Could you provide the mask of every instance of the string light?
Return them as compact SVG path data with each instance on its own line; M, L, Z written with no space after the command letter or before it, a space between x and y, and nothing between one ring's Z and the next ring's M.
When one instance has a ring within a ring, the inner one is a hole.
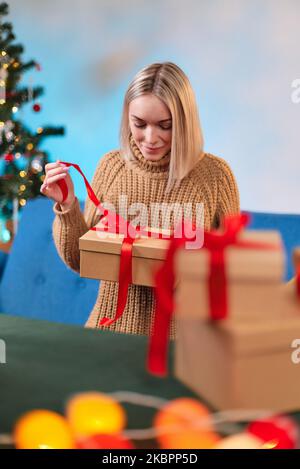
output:
M20 204L21 206L25 206L26 204L26 200L24 199L20 199Z
M21 192L25 190L26 188L27 187L23 184L19 186L19 189Z
M33 145L34 144L30 143L26 146L27 150L32 150L33 149Z
M13 105L12 112L15 113L18 111L18 107L14 106Z
M40 126L37 130L37 133L40 134L43 132L43 128L41 127Z
M23 178L26 177L27 173L27 172L23 170L21 171L20 171L19 175L21 175L19 176Z
M256 433L250 432L250 428L244 429L245 421L254 422L257 427L257 419L267 418L273 415L269 410L231 410L199 415L193 412L189 413L181 405L181 408L173 407L172 412L174 415L178 414L179 419L178 423L174 421L166 427L154 427L138 429L130 429L122 428L122 437L129 439L144 440L157 438L166 432L176 434L182 433L182 418L193 429L205 432L211 430L211 426L218 427L218 430L225 435L229 435L228 443L230 438L236 442L243 440L243 444L226 444L226 438L220 441L219 446L232 448L244 448L246 442L251 443L251 437L254 444L255 442L254 437ZM167 409L170 405L178 400L169 400L155 396L126 391L118 391L101 396L111 397L115 404L125 403L152 408L159 410ZM262 435L256 435L260 441L256 440L259 448L264 449L274 448L277 444L273 437L277 436L270 431L266 432L266 438L261 438ZM0 444L13 444L17 442L11 435L5 434L0 434ZM40 431L32 432L28 427L25 432L28 438L35 438L37 435L40 442ZM71 399L81 396L81 403L83 403L82 398L86 397L88 393L81 393L71 397ZM87 418L86 407L86 402L81 416ZM272 420L276 423L282 421L275 416ZM95 419L95 415L91 412L93 426ZM36 411L26 414L31 418ZM80 409L76 405L77 409L73 408L77 414ZM21 206L24 198L20 200ZM282 442L285 442L281 435ZM50 412L44 410L41 412ZM194 403L198 403L197 399ZM281 425L277 425L278 429ZM287 430L285 426L283 429ZM118 436L119 432L115 434Z

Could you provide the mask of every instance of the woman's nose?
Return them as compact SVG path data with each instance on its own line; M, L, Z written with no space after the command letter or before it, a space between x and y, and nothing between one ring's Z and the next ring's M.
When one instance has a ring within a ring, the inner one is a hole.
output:
M156 143L157 139L156 130L150 127L147 127L145 133L145 137L146 143L150 145L154 145Z

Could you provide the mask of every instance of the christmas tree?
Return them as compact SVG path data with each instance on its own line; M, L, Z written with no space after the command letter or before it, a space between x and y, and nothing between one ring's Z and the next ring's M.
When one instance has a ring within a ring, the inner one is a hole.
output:
M45 137L63 135L64 127L43 126L33 131L18 118L22 106L31 103L33 112L38 112L42 109L37 99L45 92L41 86L21 86L20 82L24 73L32 69L40 70L40 65L33 60L27 61L22 60L24 49L22 45L15 42L12 24L3 20L8 13L8 5L0 2L0 217L10 219L15 211L19 211L25 205L27 200L41 195L40 188L44 178L44 167L49 161L48 153L39 148Z

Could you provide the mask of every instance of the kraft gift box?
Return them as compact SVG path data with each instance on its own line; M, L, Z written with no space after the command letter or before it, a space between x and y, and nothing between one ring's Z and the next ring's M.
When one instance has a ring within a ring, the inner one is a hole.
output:
M227 300L228 318L233 319L242 319L263 320L267 317L272 317L281 312L285 305L279 287L282 283L284 277L285 255L280 234L276 231L249 231L241 232L238 239L242 241L267 244L274 248L231 246L225 248L224 263L226 283L225 287ZM188 311L189 315L206 320L210 320L210 301L208 281L210 273L210 253L207 248L196 250L181 249L176 255L175 262L175 270L180 286L177 301L179 311Z
M185 317L181 314L177 319L178 332L175 350L175 376L214 408L218 410L243 409L286 412L300 410L300 317L286 317L285 321L276 319L264 322L255 323L225 321L213 322L203 322L194 317Z
M275 411L300 411L300 301L295 282L281 283L283 267L283 250L264 252L252 251L248 253L230 248L232 252L226 252L227 291L228 297L228 313L226 318L218 321L210 319L206 288L205 266L208 262L207 253L180 251L176 258L176 272L179 278L179 285L176 292L175 311L177 327L174 372L176 377L196 392L214 408L220 410L241 409ZM247 239L264 239L274 243L279 241L279 233L245 232Z
M114 281L118 282L119 276L121 249L124 235L90 230L79 239L80 259L80 276L94 279ZM132 248L132 284L154 287L154 277L156 272L161 266L165 258L169 244L169 240L149 237L143 235L134 241ZM151 228L146 228L169 237L171 230ZM100 222L95 227L100 228L104 225Z

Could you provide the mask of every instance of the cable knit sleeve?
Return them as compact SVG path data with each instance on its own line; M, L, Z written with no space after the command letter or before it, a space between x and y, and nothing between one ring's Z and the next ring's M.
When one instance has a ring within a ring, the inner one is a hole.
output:
M80 269L80 261L79 238L85 234L90 228L96 224L100 217L94 204L87 196L83 213L81 212L79 202L76 196L73 205L68 209L63 212L59 203L54 204L53 209L55 216L52 227L53 238L58 253L65 264L73 270L79 273ZM112 151L102 157L99 162L91 182L91 186L99 201L103 203L103 198L106 189L105 184L107 179L108 165Z
M219 226L222 219L224 215L231 214L236 214L240 213L240 199L238 186L232 171L227 162L221 158L218 158L218 164L219 168L218 175L218 191L217 204L215 216L215 225Z

